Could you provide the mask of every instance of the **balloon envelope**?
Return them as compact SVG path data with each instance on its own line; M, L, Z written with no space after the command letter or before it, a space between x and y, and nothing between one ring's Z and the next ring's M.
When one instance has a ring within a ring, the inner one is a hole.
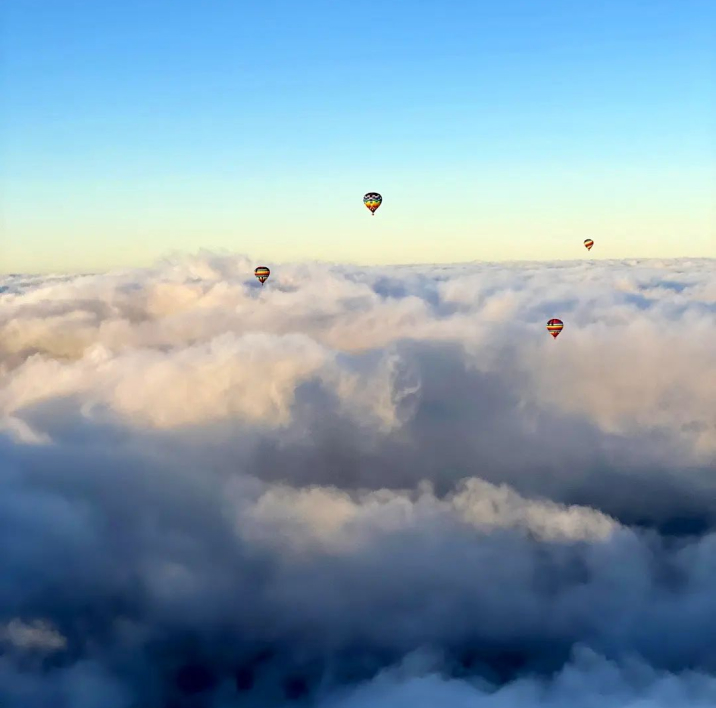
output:
M584 244L587 249L587 250L591 250L592 246L594 245L594 241L591 239L586 239L584 242Z
M255 269L254 273L257 278L261 283L263 285L270 275L270 271L268 267L261 266Z
M379 208L382 202L382 196L378 193L368 193L364 195L363 201L366 207L370 210L373 215L378 208Z
M559 319L553 318L548 321L547 326L548 331L556 340L556 338L562 330L564 326L563 322Z

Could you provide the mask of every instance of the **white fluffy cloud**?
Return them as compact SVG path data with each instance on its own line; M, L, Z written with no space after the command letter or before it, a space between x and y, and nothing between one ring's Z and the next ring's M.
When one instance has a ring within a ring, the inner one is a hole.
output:
M13 708L63 701L90 706L101 694L117 708L271 706L301 699L321 708L393 705L516 706L527 708L711 705L714 701L716 542L716 295L713 260L692 260L374 268L316 264L278 265L262 289L247 258L203 254L147 269L78 277L6 277L0 281L0 563L0 625L8 652L0 662L0 702ZM551 316L566 322L556 342L544 327Z

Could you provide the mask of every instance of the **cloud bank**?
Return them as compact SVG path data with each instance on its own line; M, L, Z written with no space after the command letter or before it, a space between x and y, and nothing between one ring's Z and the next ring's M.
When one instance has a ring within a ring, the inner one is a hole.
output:
M716 704L716 281L713 260L536 263L376 268L318 264L278 264L263 289L252 275L254 264L241 256L204 254L161 262L151 269L72 277L3 276L0 281L0 701L7 708L79 708L388 707L585 708L710 706ZM555 342L544 327L550 317L562 318L566 327Z

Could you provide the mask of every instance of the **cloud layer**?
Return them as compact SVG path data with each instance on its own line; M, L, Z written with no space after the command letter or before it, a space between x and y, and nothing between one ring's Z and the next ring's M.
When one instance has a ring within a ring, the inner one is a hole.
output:
M321 708L455 706L536 708L713 705L716 700L716 284L712 260L494 264L379 268L301 264L276 266L263 289L252 275L254 264L240 256L201 254L143 270L74 277L4 276L0 285L0 703L10 708L59 707L161 708L306 705ZM566 327L555 342L544 327L550 317L562 318Z

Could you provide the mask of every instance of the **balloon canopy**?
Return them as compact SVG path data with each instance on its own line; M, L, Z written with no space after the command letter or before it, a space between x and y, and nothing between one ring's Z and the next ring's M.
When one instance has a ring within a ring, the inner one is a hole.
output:
M263 285L270 275L270 271L268 267L260 266L255 269L254 273L256 277L261 283Z
M363 201L365 205L371 212L374 216L375 211L379 208L382 202L382 196L378 193L368 193L364 195Z
M555 339L559 335L562 330L564 326L563 322L559 319L553 318L548 321L547 326L548 331Z

